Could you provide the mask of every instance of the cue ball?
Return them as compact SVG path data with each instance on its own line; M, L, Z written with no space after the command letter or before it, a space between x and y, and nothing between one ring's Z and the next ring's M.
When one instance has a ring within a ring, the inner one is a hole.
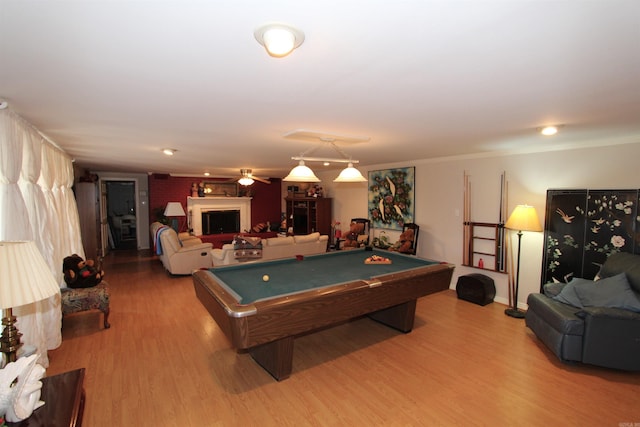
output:
M267 274L263 275L262 280L265 282L269 281L270 277L269 279L269 275L265 275Z

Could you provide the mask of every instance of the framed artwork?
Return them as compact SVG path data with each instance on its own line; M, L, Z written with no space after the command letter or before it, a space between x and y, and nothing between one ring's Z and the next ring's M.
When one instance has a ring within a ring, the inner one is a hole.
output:
M215 196L236 197L238 196L238 184L235 182L230 183L228 182L208 181L203 182L204 197L210 196L211 197Z
M402 230L405 223L414 223L415 188L415 167L370 171L368 175L368 213L372 227L393 230Z

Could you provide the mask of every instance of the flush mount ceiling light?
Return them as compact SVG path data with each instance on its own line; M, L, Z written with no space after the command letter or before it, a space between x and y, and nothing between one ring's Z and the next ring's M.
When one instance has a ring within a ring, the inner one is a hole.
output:
M337 146L333 137L323 134L318 138L322 144L328 144L336 151L340 154L341 158L333 158L309 157L308 155L320 147L315 146L298 156L291 159L299 161L299 165L293 168L291 172L282 181L303 182L318 182L320 181L309 167L306 166L304 162L309 161L321 162L326 165L332 163L347 163L348 165L333 182L365 182L368 180L352 165L360 161L354 160L348 156Z
M174 155L177 150L169 148L166 148L162 149L162 151L165 155L170 156Z
M545 136L552 136L558 133L559 127L562 127L558 125L553 125L551 126L546 126L539 129L540 133Z
M259 27L254 31L254 35L257 41L266 48L269 55L273 57L285 57L304 42L305 37L303 32L289 25L275 22L265 24Z

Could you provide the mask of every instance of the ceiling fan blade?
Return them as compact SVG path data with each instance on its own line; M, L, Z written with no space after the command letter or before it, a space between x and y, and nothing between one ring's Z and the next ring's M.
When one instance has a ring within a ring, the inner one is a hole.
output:
M271 181L267 179L257 177L252 175L251 178L257 181L259 181L266 184L271 184Z

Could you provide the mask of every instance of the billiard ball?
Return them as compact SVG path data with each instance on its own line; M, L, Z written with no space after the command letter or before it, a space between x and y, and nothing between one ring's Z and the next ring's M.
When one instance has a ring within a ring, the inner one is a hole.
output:
M270 277L269 279L269 275L265 275L267 274L263 275L262 280L265 282L269 281Z

